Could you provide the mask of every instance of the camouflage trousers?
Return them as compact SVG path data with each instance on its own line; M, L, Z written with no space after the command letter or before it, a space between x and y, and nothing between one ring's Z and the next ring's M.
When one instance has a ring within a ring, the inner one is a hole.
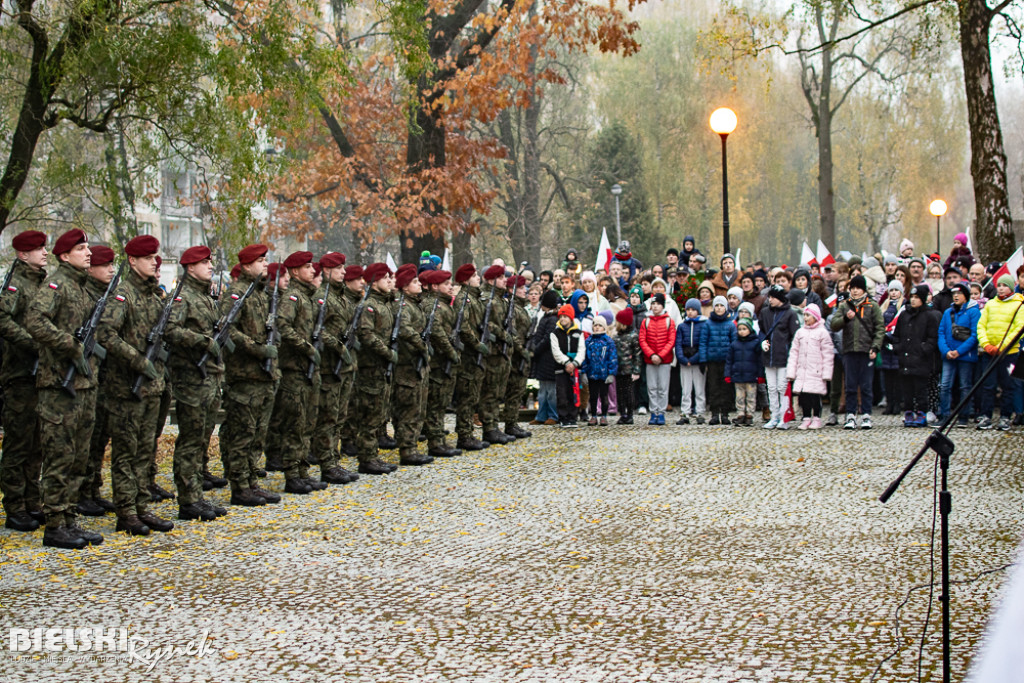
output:
M349 373L339 380L332 375L326 379L322 378L316 422L312 437L312 452L318 459L321 472L340 466L339 444L341 428L341 414L347 415L347 404L351 393L353 373Z
M34 378L26 377L11 381L4 388L3 420L4 434L0 459L0 488L3 494L3 506L7 514L39 509L41 502L39 483L42 460L37 409L37 391Z
M445 375L442 367L431 367L428 384L428 395L425 413L423 430L428 439L428 446L433 447L439 445L443 442L445 437L444 426L444 417L447 409L451 402L455 386L455 372L451 378Z
M221 376L211 375L204 380L196 376L192 382L176 378L173 387L179 433L175 443L173 458L173 471L179 506L189 505L198 502L202 497L202 475L208 455L210 441L221 403Z
M474 354L463 354L463 360L458 369L458 379L456 397L456 431L459 438L472 438L474 431L474 423L473 418L480 400L481 387L484 377L484 371L476 364Z
M339 399L337 421L336 425L337 443L352 439L353 431L348 424L351 411L351 404L356 373L352 372L343 373L340 382L342 386L340 393Z
M387 414L391 396L391 386L383 380L383 370L375 368L365 373L361 371L357 373L350 408L350 423L354 428L354 437L359 461L363 463L378 457L378 431L386 422L388 418Z
M171 407L173 395L173 385L169 377L166 377L164 390L160 396L160 402L154 437L154 448L153 446L154 459L150 467L150 483L155 483L157 471L155 456L159 442L159 439L162 434L167 422Z
M110 439L109 430L107 426L108 413L106 409L106 400L101 391L97 395L95 403L95 417L93 430L90 442L89 454L79 492L79 499L94 499L100 496L100 491L102 487L102 465L107 445Z
M276 406L283 435L280 444L283 467L286 479L304 478L308 476L308 465L305 458L310 454L312 432L315 426L319 403L321 382L319 373L315 373L312 382L307 379L304 372L283 371Z
M427 378L418 373L412 365L400 365L395 367L395 379L391 399L392 423L394 427L394 436L399 449L415 448L423 420L428 388Z
M504 403L503 407L500 414L502 422L508 427L515 424L518 420L518 416L521 404L526 392L527 380L526 376L513 369L510 373L508 378Z
M107 400L108 423L111 439L111 476L113 488L113 500L119 515L141 513L145 511L151 499L147 487L151 482L151 474L155 456L157 424L159 417L161 398L159 394L137 400L133 398Z
M40 439L43 455L41 483L43 508L48 526L58 527L74 520L77 515L76 505L79 499L79 491L89 457L90 442L94 424L96 389L80 389L74 398L61 389L42 389L39 393L38 410L40 418Z
M505 397L506 389L510 368L509 361L499 354L493 354L484 359L484 368L478 410L479 416L484 432L498 428L500 406Z
M275 382L236 382L226 386L223 393L224 420L220 427L219 438L221 456L225 464L225 477L229 479L233 491L249 488L257 482L256 471L262 456L277 387Z

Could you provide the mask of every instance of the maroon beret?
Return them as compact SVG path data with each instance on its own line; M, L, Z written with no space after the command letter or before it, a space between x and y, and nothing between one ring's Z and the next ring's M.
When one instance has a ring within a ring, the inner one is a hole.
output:
M162 257L158 255L155 255L155 261L158 269L162 267Z
M229 274L230 278L233 280L237 280L241 273L241 264L237 264L233 266Z
M438 283L439 281L436 277L439 271L428 269L420 273L418 277L421 284L426 285L433 285Z
M200 245L192 247L184 251L179 260L180 265L185 266L197 263L210 258L211 252L209 247Z
M377 280L382 278L392 273L391 269L384 263L377 262L365 267L364 270L363 277L366 282L371 284Z
M141 235L132 239L125 245L124 250L126 255L136 257L144 257L156 254L159 249L160 243L156 238L150 235Z
M346 268L344 279L345 283L363 278L364 271L361 265L353 265Z
M238 260L239 264L246 265L255 261L259 258L265 256L268 251L268 246L261 244L252 244L247 246L238 252Z
M284 265L279 262L275 262L268 265L268 278L277 278Z
M100 245L90 246L91 258L91 266L97 266L112 263L115 259L115 252L109 247Z
M284 262L284 267L291 269L303 266L312 262L313 258L312 252L306 251L297 251L287 257Z
M334 268L345 265L346 259L344 254L337 252L329 252L320 259L319 263L322 268Z
M509 289L514 289L520 287L525 286L527 281L525 277L520 275L521 276L513 276L509 277L507 285Z
M442 270L430 271L433 273L432 278L432 284L436 285L441 284L452 277L452 273L450 271Z
M458 268L455 274L455 281L459 284L467 282L476 272L476 267L472 264L464 264Z
M53 255L58 255L69 252L76 245L87 242L87 238L84 232L79 229L72 229L59 237L56 241L52 250Z
M47 238L45 234L39 231L29 230L18 234L12 240L12 246L16 251L27 252L37 249L45 245Z
M410 284L416 277L416 267L410 264L406 264L399 268L396 272L396 286L400 289L404 288Z
M500 265L492 265L484 271L483 276L484 280L494 280L505 275L506 271L505 267Z
M314 278L315 277L319 276L322 272L323 269L320 263L313 263L314 274Z

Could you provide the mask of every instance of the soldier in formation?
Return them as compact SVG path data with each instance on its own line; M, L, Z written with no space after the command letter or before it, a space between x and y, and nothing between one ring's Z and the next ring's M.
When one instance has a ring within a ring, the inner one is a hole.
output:
M227 482L231 505L259 506L281 502L281 495L260 487L267 470L284 471L284 493L301 495L357 480L360 475L342 467L342 455L356 455L359 474L379 475L530 436L516 421L530 358L525 343L529 322L522 279L494 264L480 275L470 263L451 273L429 263L392 270L385 264L347 265L345 255L331 251L315 262L312 252L298 251L276 264L267 264L268 246L254 243L239 251L231 282L215 299L210 248L201 245L184 250L178 262L182 269L173 293L162 298L159 286L159 241L145 234L125 243L122 259L111 247L90 244L82 230L70 230L53 243L56 268L48 273L47 235L32 230L12 240L16 257L0 298L0 335L4 343L0 380L5 394L0 478L7 528L30 533L44 524L43 545L76 550L103 542L103 535L83 527L79 517L117 513L116 530L139 536L172 530L174 523L155 514L149 504L162 495L154 479L157 439L166 418L166 395L173 396L178 430L173 453L173 477L179 520L214 521L228 512L204 496L204 491ZM398 466L381 458L380 445L388 419L393 423ZM224 479L209 473L211 439L220 413L219 447ZM109 441L112 501L101 497L103 457ZM451 405L456 410L457 447L448 444L443 417ZM484 440L476 439L474 421L480 418ZM319 478L310 477L309 463L319 464Z

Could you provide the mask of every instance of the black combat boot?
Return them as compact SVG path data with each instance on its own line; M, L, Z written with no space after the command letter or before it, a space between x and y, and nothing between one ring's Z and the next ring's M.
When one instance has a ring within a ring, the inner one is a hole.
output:
M517 439L523 439L532 437L532 432L525 430L516 423L506 423L505 430L505 434L515 437Z
M263 498L267 504L276 504L281 502L281 496L277 493L265 490L254 484L251 488L252 493L259 497Z
M471 435L468 437L459 437L457 441L456 447L464 451L473 451L482 450L488 448L490 444L484 441L479 440Z
M342 444L341 449L341 453L349 457L356 457L358 454L358 448L353 442L349 441Z
M99 545L103 543L103 537L100 533L88 530L80 526L76 519L76 521L71 521L66 523L66 527L73 533L84 539L89 545Z
M286 482L284 492L290 494L305 495L310 493L313 489L310 487L305 479L297 478L292 479L286 479Z
M170 532L174 527L173 522L162 518L148 510L138 515L139 520L151 529L160 532Z
M308 465L314 466L319 465L320 461L318 456L312 453L311 453L306 456L305 460Z
M136 514L128 514L126 515L118 515L118 520L115 529L118 531L126 531L129 535L136 536L148 536L151 531L149 526L142 522Z
M147 489L153 502L161 502L165 500L173 500L176 496L172 493L161 487L158 484L155 483L148 485Z
M341 485L349 483L351 480L347 471L339 467L333 467L321 472L320 481L329 484L336 484Z
M305 477L300 480L304 483L309 487L311 491L315 491L324 490L328 488L328 483L323 482L309 477Z
M192 520L211 521L215 519L216 515L212 509L206 508L197 503L179 506L178 518L182 520Z
M103 498L99 496L94 496L92 499L97 505L104 509L105 512L116 512L116 506L109 500Z
M76 507L80 515L95 517L103 516L106 512L106 510L98 505L93 499L84 498L79 500Z
M202 489L205 493L211 491L215 488L210 480L203 478L201 483Z
M34 509L30 508L25 512L41 526L45 525L46 521L46 516L44 512L40 509Z
M424 454L413 448L404 448L400 450L400 459L399 464L402 466L419 466L428 464L434 461L433 457Z
M79 550L85 548L88 544L87 540L78 534L72 529L63 525L60 526L48 525L43 536L43 545L45 546L66 549L74 549Z
M208 471L204 471L202 475L204 486L204 490L208 490L206 488L207 481L213 488L217 489L226 487L228 484L228 479L214 475Z
M385 434L385 435L378 437L378 447L383 450L391 450L397 448L398 445L395 439Z
M268 502L261 496L256 494L253 489L246 488L244 489L233 490L229 501L231 505L248 506L252 507L265 505Z
M269 472L272 471L283 471L284 467L283 462L279 456L272 456L268 454L266 458L265 466L265 470Z
M211 511L217 518L222 517L227 515L227 509L221 506L215 504L207 500L203 499L197 503L201 508Z
M372 458L365 461L361 461L358 468L358 473L373 475L379 475L388 474L394 471L395 467L377 458Z
M504 445L515 441L515 437L509 436L496 429L492 429L484 432L482 436L484 441L492 445Z
M441 441L428 446L428 455L436 458L441 457L441 458L454 457L461 455L462 451L456 448L449 447L445 441Z
M8 514L5 523L5 528L23 532L29 532L37 530L41 526L39 522L29 515L27 512L20 511Z

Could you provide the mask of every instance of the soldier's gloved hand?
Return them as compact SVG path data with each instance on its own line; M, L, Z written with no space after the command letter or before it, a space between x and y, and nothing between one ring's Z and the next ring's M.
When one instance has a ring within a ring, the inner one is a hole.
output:
M233 353L235 349L235 344L231 339L230 334L226 339L223 348L227 350L229 353Z
M215 357L219 357L221 352L221 347L215 338L210 338L207 344L207 350L211 356Z
M148 360L146 360L142 371L141 372L145 377L151 381L155 381L160 376L153 362Z
M316 347L312 347L309 357L311 361L315 366L319 367L321 363L321 355L319 351Z
M450 355L450 359L453 365L457 365L460 363L461 357L457 351L453 351Z
M263 357L266 359L274 359L278 358L278 348L274 345L268 344L263 346Z
M342 345L341 350L341 358L345 366L352 365L353 361L351 354L346 345Z
M393 350L390 352L391 356L391 363L397 365L399 360L399 356L397 350Z
M84 356L84 351L82 345L76 344L73 351L72 362L79 374L87 376L91 374L91 370L88 362Z
M489 345L483 342L477 344L476 348L479 353L483 355L489 355L490 351Z

